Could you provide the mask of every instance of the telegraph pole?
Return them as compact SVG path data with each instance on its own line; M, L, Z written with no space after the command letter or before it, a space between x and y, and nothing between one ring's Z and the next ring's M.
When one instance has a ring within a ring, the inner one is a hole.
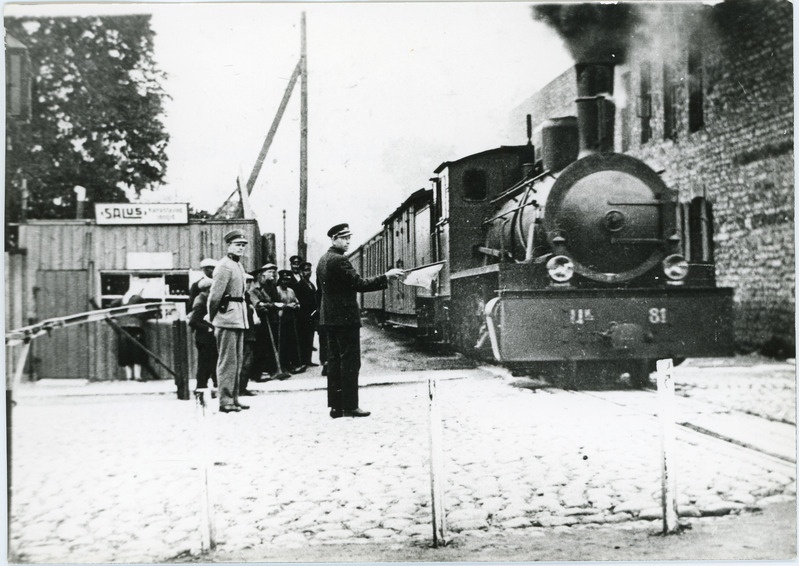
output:
M287 261L287 257L286 234L286 211L284 208L282 212L283 222L283 262L282 260L283 269L288 269Z
M301 55L300 59L301 87L300 162L300 191L299 214L298 240L297 253L307 261L306 229L307 225L307 192L308 188L307 157L308 116L307 107L307 61L306 38L306 26L305 13L303 11L301 21Z

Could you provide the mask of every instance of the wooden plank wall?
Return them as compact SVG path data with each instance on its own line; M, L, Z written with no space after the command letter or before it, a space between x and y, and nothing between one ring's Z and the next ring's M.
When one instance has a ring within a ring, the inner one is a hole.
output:
M99 302L99 272L107 270L126 270L127 252L172 252L174 270L198 269L200 261L207 257L222 258L227 250L222 237L231 230L240 229L247 234L251 244L243 261L244 268L249 271L263 264L262 239L257 222L251 220L198 222L187 225L159 226L101 226L85 221L34 221L19 226L19 246L27 251L27 260L6 255L6 308L15 314L7 314L6 325L10 325L9 316L25 319L24 323L39 316L35 298L35 285L40 271L87 270L89 274L89 295ZM97 323L90 326L87 346L91 353L87 378L92 380L124 379L124 371L116 365L116 335L107 324ZM171 336L171 324L147 322L151 349L171 367L172 363ZM196 364L196 354L192 337L189 341L189 356L192 375ZM164 378L172 378L166 371L158 370ZM92 310L86 297L86 310Z
M34 339L31 350L32 359L35 363L35 370L38 378L86 378L89 366L88 335L91 331L91 325L79 325L54 330L48 335ZM40 319L54 318L73 314L87 310L88 276L86 270L40 270L37 276L37 291L36 296Z

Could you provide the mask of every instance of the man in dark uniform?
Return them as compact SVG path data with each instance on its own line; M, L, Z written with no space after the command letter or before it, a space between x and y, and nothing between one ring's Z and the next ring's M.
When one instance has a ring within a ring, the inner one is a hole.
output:
M242 366L239 381L239 397L246 396L253 396L256 394L247 389L250 381L255 381L260 378L261 373L255 353L257 349L257 329L256 322L258 318L251 300L251 291L255 283L255 279L253 275L249 273L245 273L245 281L247 286L247 290L244 295L247 312L248 327L244 333L244 340Z
M311 282L312 264L308 262L303 262L300 267L301 281L293 288L300 303L300 307L296 317L297 327L302 364L309 367L319 365L312 362L313 345L316 321L318 314L316 286Z
M397 268L390 269L383 275L368 279L362 278L344 255L350 244L351 234L348 224L338 224L327 231L332 245L319 261L317 268L317 282L321 292L320 325L324 327L328 348L327 352L328 404L331 418L338 418L343 416L358 417L370 416L370 412L360 409L358 399L358 380L360 365L360 311L357 301L357 293L385 289L389 279L404 276L404 271Z
M216 396L217 379L216 374L216 367L218 360L218 353L216 341L214 334L214 326L206 320L207 312L207 301L212 281L210 277L205 277L198 281L198 288L199 292L194 301L189 319L189 326L195 331L195 343L197 351L196 389L207 389L209 377L214 385L212 397Z
M277 348L276 342L278 317L275 303L279 302L275 281L278 266L272 263L268 263L252 272L256 280L249 292L251 302L260 320L256 333L256 363L261 372L267 372L269 380L279 372L275 355Z
M300 307L296 294L290 286L292 278L292 272L288 270L279 270L278 275L278 283L277 287L278 301L281 306L278 312L278 332L279 354L282 369L294 374L303 372L306 368L302 365L299 347L299 338L296 325L296 313Z
M296 287L301 281L301 264L305 261L302 257L298 255L294 255L289 258L289 261L292 274L292 278L289 286L296 291Z

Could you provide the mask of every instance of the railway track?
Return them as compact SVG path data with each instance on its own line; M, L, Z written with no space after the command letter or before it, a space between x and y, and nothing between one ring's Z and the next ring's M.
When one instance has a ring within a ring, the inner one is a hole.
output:
M697 445L712 445L714 450L722 450L734 453L736 458L758 463L766 463L768 468L795 477L796 471L796 429L795 425L684 397L676 396L676 409L677 440ZM591 398L602 404L611 404L633 414L648 416L654 420L658 419L659 403L656 390L619 391L585 391L561 390L568 394Z
M740 365L731 366L683 368L685 383L677 375L675 402L678 440L695 444L712 444L715 450L733 451L737 457L752 461L767 461L772 468L796 477L796 444L794 366L774 364ZM599 404L612 405L633 414L647 416L657 421L659 409L658 395L655 389L576 390L549 385L545 379L534 387L592 399ZM529 387L503 367L483 364L482 369L515 382L522 387Z

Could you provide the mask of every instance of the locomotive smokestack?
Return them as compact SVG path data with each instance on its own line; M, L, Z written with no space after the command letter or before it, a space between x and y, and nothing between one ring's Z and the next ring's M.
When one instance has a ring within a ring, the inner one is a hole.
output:
M579 138L580 149L579 158L597 152L612 152L614 148L615 105L612 99L614 86L614 70L615 66L613 62L581 62L575 65L577 85L577 102Z
M578 94L578 122L580 142L580 157L597 152L608 152L613 150L615 107L612 100L614 64L623 63L626 57L629 42L636 34L642 15L642 7L628 3L604 4L586 2L543 4L532 7L533 18L551 26L564 40L576 62Z

